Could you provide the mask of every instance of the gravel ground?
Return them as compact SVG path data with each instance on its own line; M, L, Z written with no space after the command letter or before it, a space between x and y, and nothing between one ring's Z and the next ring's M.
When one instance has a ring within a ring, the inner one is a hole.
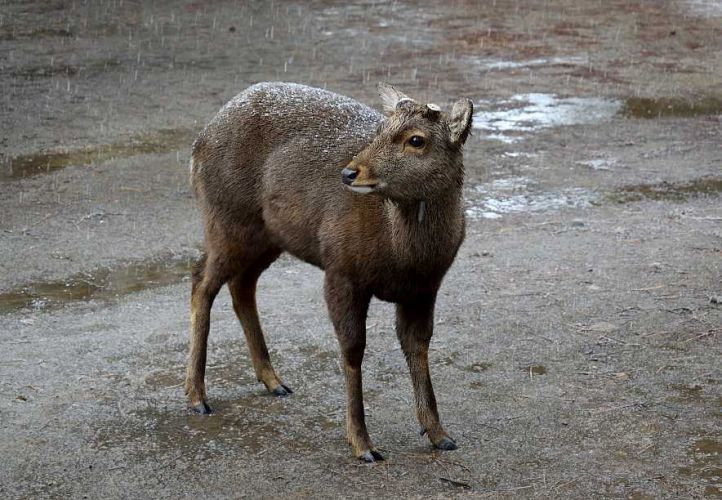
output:
M722 496L722 151L722 3L669 1L392 2L114 2L0 1L0 254L0 391L1 495L12 498L76 497L245 497L434 496L590 498L697 498ZM387 80L415 97L446 106L461 95L475 100L475 131L465 151L468 236L440 292L430 363L443 422L460 447L456 452L435 452L417 431L407 370L393 331L393 307L372 302L364 379L369 432L388 460L368 466L352 458L344 436L345 399L337 345L323 304L322 272L289 257L281 257L261 278L258 304L276 369L296 392L288 399L271 398L253 376L249 356L225 289L214 307L207 380L214 416L189 415L182 389L188 332L189 262L198 255L202 226L188 186L187 161L191 141L222 104L251 83L282 79L325 87L377 106L375 81Z

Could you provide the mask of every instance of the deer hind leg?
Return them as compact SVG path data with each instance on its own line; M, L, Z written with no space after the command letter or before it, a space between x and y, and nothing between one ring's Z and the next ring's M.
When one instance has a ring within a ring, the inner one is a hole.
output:
M252 360L257 379L264 384L268 391L277 396L286 396L294 392L288 386L283 383L276 373L271 363L260 322L256 302L256 287L259 276L280 255L281 251L272 247L260 255L253 261L246 260L243 270L235 275L228 283L232 298L234 310L242 326Z
M434 299L429 297L425 300L421 300L406 304L397 304L397 334L409 368L414 394L417 417L420 424L422 434L426 432L434 447L445 450L453 450L457 448L455 441L445 432L440 421L435 397L429 371L428 358L429 343L433 333L433 321Z
M213 302L220 289L227 279L227 272L221 262L212 255L210 257L205 254L194 266L192 278L191 309L191 327L190 350L187 366L185 389L191 409L202 414L207 414L213 411L207 403L205 389L205 375L207 352L207 343L210 325L210 313Z
M325 284L325 296L330 315L341 349L344 367L347 398L347 437L356 457L368 462L383 460L383 456L373 446L366 427L363 401L361 368L365 347L366 338L365 323L370 298L369 294L357 289L343 277L327 272Z

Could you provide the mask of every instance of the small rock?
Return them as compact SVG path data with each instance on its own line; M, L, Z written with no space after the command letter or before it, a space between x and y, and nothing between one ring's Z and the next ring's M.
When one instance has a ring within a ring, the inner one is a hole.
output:
M486 371L491 367L491 363L485 362L477 362L475 363L474 363L468 367L468 371L479 373Z
M709 302L712 304L718 304L722 303L722 296L720 295L714 295L710 297Z
M571 222L571 227L583 227L585 226L585 222L581 220L577 219L576 219Z

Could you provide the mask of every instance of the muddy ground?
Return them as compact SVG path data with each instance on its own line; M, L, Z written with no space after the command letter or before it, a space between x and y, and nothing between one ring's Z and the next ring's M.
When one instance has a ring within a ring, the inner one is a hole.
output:
M0 443L0 493L6 497L102 497L415 496L675 498L722 497L722 148L722 5L714 1L662 1L332 2L5 1L0 1L0 215ZM351 456L343 434L344 397L337 345L323 305L321 272L283 256L260 280L259 306L276 369L296 392L288 399L273 399L254 379L248 354L225 290L214 307L207 386L217 413L208 418L187 414L182 387L188 328L188 262L198 255L202 228L187 184L187 159L192 139L223 103L251 83L263 80L288 80L323 86L376 105L374 82L385 79L418 98L446 106L459 95L473 98L477 109L475 133L466 148L468 236L440 294L430 361L443 421L460 446L456 452L435 452L417 432L407 371L395 339L391 305L372 303L364 374L369 430L388 460L365 466Z

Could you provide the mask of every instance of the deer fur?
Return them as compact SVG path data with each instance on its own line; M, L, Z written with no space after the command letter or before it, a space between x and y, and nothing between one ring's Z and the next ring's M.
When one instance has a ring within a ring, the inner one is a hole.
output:
M320 89L286 83L260 83L249 88L227 103L193 143L190 178L204 219L204 253L194 270L192 282L190 351L185 388L193 410L209 414L204 379L211 304L222 286L227 283L247 340L257 378L276 396L293 393L273 369L260 325L255 299L256 283L261 273L284 251L325 270L325 298L342 353L347 395L347 436L355 455L369 462L382 459L369 438L364 419L361 370L366 340L365 320L371 296L396 304L396 331L410 371L418 420L433 444L440 449L456 449L455 441L441 427L429 372L428 350L433 331L434 306L438 289L464 237L462 147L470 132L473 104L465 98L455 103L450 113L442 112L437 105L417 102L387 84L378 84L386 117L357 101Z

